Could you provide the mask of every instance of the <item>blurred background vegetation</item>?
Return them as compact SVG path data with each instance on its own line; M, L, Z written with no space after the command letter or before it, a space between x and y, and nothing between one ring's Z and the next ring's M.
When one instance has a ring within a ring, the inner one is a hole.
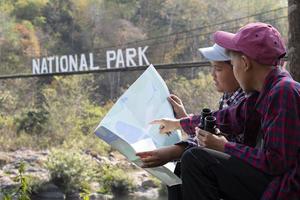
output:
M241 26L252 21L263 21L271 23L279 29L285 38L287 38L287 2L282 0L226 0L222 1L216 0L107 0L0 0L0 75L23 73L30 73L32 58L56 55L74 54L91 52L102 56L107 49L113 49L142 46L149 46L149 52L147 56L150 62L155 64L189 62L202 60L197 49L211 44L210 34L218 29L235 31ZM64 178L64 189L81 188L85 183L90 181L87 177L96 179L103 184L102 191L108 193L113 190L113 180L119 180L118 184L126 179L126 191L135 187L130 184L130 179L120 175L111 175L115 168L104 166L99 170L93 163L85 159L82 152L89 150L105 156L113 150L93 135L93 131L119 96L125 91L142 72L118 72L112 73L65 76L59 76L19 79L0 80L0 151L13 151L23 147L35 150L51 149L52 153L47 166L53 179ZM216 109L220 95L215 91L209 67L202 68L159 70L171 92L182 98L188 112L196 113L205 106ZM105 60L100 56L98 62L105 67ZM74 170L65 169L66 165L68 169L73 166ZM64 153L67 148L70 152Z

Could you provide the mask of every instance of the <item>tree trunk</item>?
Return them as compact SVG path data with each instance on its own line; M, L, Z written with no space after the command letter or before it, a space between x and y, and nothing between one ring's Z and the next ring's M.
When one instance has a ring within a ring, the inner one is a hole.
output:
M288 58L290 62L290 70L293 77L296 81L300 82L300 22L300 1L296 0L288 0L288 11L289 31L289 35L288 48L289 46L288 53Z

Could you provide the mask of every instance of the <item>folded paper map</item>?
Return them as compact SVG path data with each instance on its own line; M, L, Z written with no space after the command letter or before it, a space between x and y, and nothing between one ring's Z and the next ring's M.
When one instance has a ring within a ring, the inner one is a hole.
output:
M152 65L150 65L146 70L128 89L118 100L99 124L95 131L96 135L122 154L127 157L128 160L140 166L141 162L140 158L135 155L138 152L153 150L162 147L173 145L181 140L181 135L179 131L174 131L171 135L161 134L159 132L159 125L152 125L148 123L155 119L166 118L174 118L174 114L171 106L167 99L170 94L164 81ZM181 179L176 176L173 172L175 167L175 163L167 163L166 165L158 167L144 169L169 186L181 184Z

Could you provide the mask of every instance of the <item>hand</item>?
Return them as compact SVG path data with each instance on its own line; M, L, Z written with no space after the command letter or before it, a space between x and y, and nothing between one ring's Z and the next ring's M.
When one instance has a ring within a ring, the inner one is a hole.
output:
M228 142L226 138L223 136L216 135L201 129L197 127L195 129L199 144L201 146L216 150L222 152L224 152L225 144Z
M149 123L152 124L156 124L160 125L159 130L160 128L160 133L164 133L168 134L172 131L176 129L179 129L181 127L180 124L180 120L178 119L174 119L162 118L164 119L153 120L153 121Z
M175 112L175 117L178 119L185 117L188 117L188 114L187 114L183 104L180 98L175 95L171 94L168 98L168 100L171 104L173 108L174 114Z
M141 167L145 168L156 167L161 166L175 159L179 159L184 151L184 147L179 145L172 145L174 146L165 147L157 149L152 151L142 152L136 153L136 155L140 157L143 163Z

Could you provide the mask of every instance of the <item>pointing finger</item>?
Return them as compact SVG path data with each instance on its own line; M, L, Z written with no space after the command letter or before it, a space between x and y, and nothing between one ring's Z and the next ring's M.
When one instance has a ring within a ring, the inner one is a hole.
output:
M162 120L161 119L157 119L152 121L148 124L162 124Z

